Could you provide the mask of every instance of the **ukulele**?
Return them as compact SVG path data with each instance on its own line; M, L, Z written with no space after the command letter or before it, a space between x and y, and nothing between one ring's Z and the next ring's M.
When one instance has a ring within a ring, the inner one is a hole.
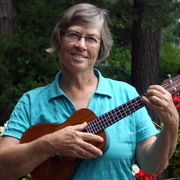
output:
M105 153L109 146L109 140L108 136L105 132L104 129L115 123L120 120L141 108L146 105L142 100L142 96L146 96L146 94L143 94L120 106L98 117L90 110L85 108L81 109L77 111L68 118L65 122L61 124L41 123L32 126L28 129L25 132L22 136L20 143L27 143L37 139L47 134L52 133L61 129L65 127L83 123L83 122L87 122L87 126L84 131L85 132L96 134L103 137L104 141L102 143L98 143L93 141L88 142L101 149ZM31 176L36 180L68 180L72 179L78 168L83 159L72 157L63 156L58 154L54 154L35 168L31 173ZM180 91L180 75L176 76L176 77L164 80L161 86L173 95L179 91Z

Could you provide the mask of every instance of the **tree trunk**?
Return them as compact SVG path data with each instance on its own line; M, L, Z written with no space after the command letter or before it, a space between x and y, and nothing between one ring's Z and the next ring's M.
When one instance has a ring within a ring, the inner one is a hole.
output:
M152 31L148 29L143 29L141 28L142 20L145 10L146 12L148 8L147 2L143 0L134 0L134 7L137 11L138 16L138 20L133 22L132 48L132 84L137 90L140 95L144 94L150 85L157 84L159 84L159 57L161 41L161 34L162 36L161 28L157 28L153 31ZM153 110L148 107L147 108L148 112L151 117L153 121L159 124L159 120L156 114ZM162 175L159 175L158 180L163 179Z
M0 0L0 35L7 35L5 34L12 36L14 34L15 28L14 7L13 9L13 0ZM8 105L7 103L4 107L0 107L4 110L3 111L1 114L0 120L0 124L2 124L9 119L11 111L9 110ZM0 98L2 93L4 90L5 92L4 82L8 80L8 76L6 79L1 80L0 85ZM1 43L3 43L3 40L1 36ZM0 71L0 75L1 77L1 73ZM4 122L1 122L2 121Z
M12 36L14 33L14 26L15 22L14 15L13 0L0 0L0 13L1 11L0 16L0 34L7 34Z
M134 6L137 11L139 17L138 20L133 22L133 26L132 47L132 84L135 88L136 86L137 91L141 94L145 93L149 86L155 84L159 84L159 57L161 41L161 34L162 34L161 30L162 29L157 27L153 33L151 30L147 29L142 29L141 26L143 15L145 11L146 11L148 7L146 3L146 1L138 1L134 0ZM148 109L149 114L152 118L152 120L159 124L159 121L157 116L154 111Z

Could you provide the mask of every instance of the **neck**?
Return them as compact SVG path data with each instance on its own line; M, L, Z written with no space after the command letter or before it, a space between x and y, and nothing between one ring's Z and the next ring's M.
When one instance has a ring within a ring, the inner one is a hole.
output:
M90 70L85 72L77 72L71 71L73 72L67 71L62 71L61 79L60 80L60 86L63 91L67 90L75 89L82 90L87 87L92 86L96 86L97 88L98 79L95 75L93 69Z

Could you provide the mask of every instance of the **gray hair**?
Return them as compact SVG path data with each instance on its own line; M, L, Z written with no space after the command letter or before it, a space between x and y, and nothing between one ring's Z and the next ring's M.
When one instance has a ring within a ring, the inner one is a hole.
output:
M51 36L51 48L47 49L47 52L54 54L58 53L59 49L60 49L61 43L62 33L67 30L70 26L77 25L91 27L96 27L97 25L101 25L101 44L99 52L98 59L103 59L107 58L111 49L113 43L110 31L109 32L108 22L109 20L108 11L104 9L99 8L91 4L85 3L81 3L76 5L75 5L64 11L61 15Z

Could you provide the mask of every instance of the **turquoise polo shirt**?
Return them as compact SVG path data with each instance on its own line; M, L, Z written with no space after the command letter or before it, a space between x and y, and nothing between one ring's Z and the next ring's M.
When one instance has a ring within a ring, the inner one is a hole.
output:
M158 133L147 112L144 107L126 117L105 129L105 131L108 135L109 139L109 148L102 156L94 159L84 160L80 165L76 173L73 178L73 180L97 180L101 179L112 180L131 180L135 179L132 173L132 166L134 163L136 144ZM76 109L72 102L60 88L59 86L59 82L61 75L60 71L53 82L44 87L37 88L24 94L18 102L13 111L4 134L10 136L20 139L23 133L31 126L38 123L50 123L59 124L65 122L76 110ZM98 86L91 98L88 107L91 110L98 116L103 114L139 96L134 87L124 82L116 81L108 78L104 78L98 70L94 69L94 74L99 78Z

